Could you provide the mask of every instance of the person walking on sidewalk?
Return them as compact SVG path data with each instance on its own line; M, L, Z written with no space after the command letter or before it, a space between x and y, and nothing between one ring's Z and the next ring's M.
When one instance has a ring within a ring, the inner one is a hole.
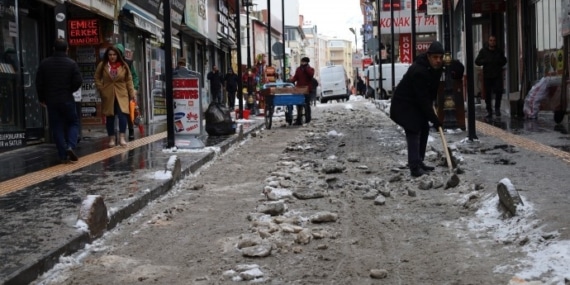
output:
M104 53L103 59L98 65L95 72L95 81L96 87L100 94L102 111L103 115L106 116L106 127L109 138L109 147L115 147L115 115L117 115L119 123L119 145L126 146L125 134L127 126L127 119L129 112L129 100L136 100L134 87L131 73L128 65L121 56L120 50L113 46L109 46Z
M311 119L311 108L310 106L312 86L312 81L315 72L313 68L309 65L310 59L307 57L303 57L301 60L301 65L297 68L293 77L289 81L295 84L296 87L308 87L309 94L305 94L305 105L297 105L297 118L294 125L302 125L302 119L303 107L305 110L305 123L309 123Z
M401 81L396 88L392 100L390 110L390 118L404 129L406 138L408 155L408 163L411 175L417 177L424 175L428 171L434 170L434 167L428 166L424 163L425 155L429 133L429 126L428 122L431 122L435 128L439 128L441 124L433 108L433 104L437 97L437 93L442 72L444 50L442 44L437 41L433 41L429 47L426 53L419 55L404 75Z
M475 60L475 64L479 66L483 66L483 72L485 96L485 101L487 113L487 118L492 118L493 114L492 95L494 92L495 96L494 112L496 116L501 116L500 112L503 89L503 68L507 62L506 58L503 51L497 47L497 41L495 36L491 35L488 40L488 44L480 50Z
M239 78L238 78L237 74L235 74L232 68L229 68L224 78L225 88L227 92L228 100L228 107L229 107L231 111L233 111L235 107L235 102L238 85Z
M121 55L125 60L131 72L133 84L135 91L135 98L138 97L138 93L140 81L139 80L138 74L133 64L132 53L129 59L126 58L125 53L125 49L123 45L119 43L114 46L121 52ZM134 122L135 121L131 120L131 116L129 116L127 121L128 131L128 139L130 140L134 140Z
M212 101L222 105L223 101L222 96L222 91L223 77L220 73L217 66L213 64L212 70L207 74L207 78L210 82L210 93L212 97Z
M39 102L45 107L47 107L49 124L51 129L60 160L64 163L68 161L74 163L78 161L78 157L73 150L78 142L79 130L79 117L77 113L75 99L74 101L73 93L80 88L83 82L80 70L76 62L67 56L68 46L65 39L60 38L55 41L54 46L54 52L52 56L42 61L38 68L36 75L36 86Z

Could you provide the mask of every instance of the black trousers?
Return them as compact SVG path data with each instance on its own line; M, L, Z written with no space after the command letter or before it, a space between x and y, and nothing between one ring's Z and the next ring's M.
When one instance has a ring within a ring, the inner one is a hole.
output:
M493 109L500 112L502 98L503 88L503 80L500 76L499 78L484 78L485 98L486 108L489 113L492 113ZM495 103L493 108L492 101L493 97L492 94L495 94Z
M409 130L405 130L406 139L407 143L408 157L408 165L411 167L419 165L424 159L426 151L429 134L429 125L426 121L424 125L419 132Z
M232 111L235 107L235 103L237 90L235 91L227 91L228 101L228 106Z

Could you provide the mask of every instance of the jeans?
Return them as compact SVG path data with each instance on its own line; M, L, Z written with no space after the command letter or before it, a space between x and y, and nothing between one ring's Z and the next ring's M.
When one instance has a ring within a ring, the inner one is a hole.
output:
M108 135L109 136L114 136L115 134L115 114L118 118L119 126L119 133L125 133L127 126L127 114L123 113L120 108L117 100L115 98L114 107L114 116L107 116L106 119L106 127Z
M223 95L221 90L212 90L211 93L212 97L212 101L218 103L222 104L223 102Z
M408 165L411 167L419 165L424 159L426 151L429 134L429 125L426 121L425 124L421 129L420 132L416 132L408 130L405 130L406 139L407 143L408 155Z
M494 111L500 111L503 89L503 81L502 76L498 78L484 78L485 98L486 108L489 113L492 113L493 109L492 102L493 97L492 94L495 93L495 98Z
M230 109L231 112L235 107L235 102L237 90L235 91L227 91L228 101L228 106Z
M52 130L54 139L60 160L68 159L66 150L75 148L78 140L79 130L79 118L77 114L76 105L77 104L73 101L68 102L48 105L48 116L50 127Z

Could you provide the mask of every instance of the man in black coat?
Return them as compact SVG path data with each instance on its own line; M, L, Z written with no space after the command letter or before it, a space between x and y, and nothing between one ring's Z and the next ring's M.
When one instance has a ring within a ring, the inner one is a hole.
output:
M215 65L214 65L211 71L207 74L207 78L210 82L210 93L212 97L212 102L217 102L215 103L222 104L223 102L222 90L223 80L224 82L223 76L219 71L217 66Z
M440 80L443 70L443 58L444 50L441 43L434 41L430 46L427 52L418 56L415 61L409 68L398 85L391 101L390 118L404 129L406 137L408 153L408 164L410 168L411 175L415 177L421 176L434 169L434 167L428 166L423 163L425 155L429 133L429 121L437 129L441 124L433 108L433 104L437 97L437 93Z
M490 36L488 40L488 44L480 50L475 60L475 64L479 66L483 66L483 76L486 108L488 113L486 118L491 118L493 114L492 98L492 94L495 93L495 101L494 108L496 116L501 116L500 112L503 89L503 67L507 62L504 52L497 47L497 41L495 36Z
M66 41L60 38L55 41L54 48L54 55L42 61L38 68L36 75L36 87L39 101L43 106L47 107L49 123L58 152L59 157L62 162L77 162L78 158L73 150L76 146L78 140L79 130L79 118L76 109L76 104L73 96L73 92L79 89L83 82L80 70L76 62L69 58L67 55L68 46Z
M237 74L235 74L232 68L229 68L224 78L225 86L226 92L227 90L228 102L228 107L229 107L231 111L233 111L235 107L235 102L238 85L239 78L238 78Z

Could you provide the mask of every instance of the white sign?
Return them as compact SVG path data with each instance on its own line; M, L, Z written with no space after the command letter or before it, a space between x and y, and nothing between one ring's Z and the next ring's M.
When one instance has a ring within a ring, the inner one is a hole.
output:
M397 34L407 33L411 33L411 11L407 10L405 11L394 11L394 16L393 20L390 16L390 12L381 12L380 25L382 34L391 34L391 25L394 24L394 33ZM433 33L437 31L438 21L436 16L416 15L416 33Z
M199 88L199 78L174 78L173 83L174 118L175 133L179 134L190 135L200 135L201 131L200 124L201 120Z

